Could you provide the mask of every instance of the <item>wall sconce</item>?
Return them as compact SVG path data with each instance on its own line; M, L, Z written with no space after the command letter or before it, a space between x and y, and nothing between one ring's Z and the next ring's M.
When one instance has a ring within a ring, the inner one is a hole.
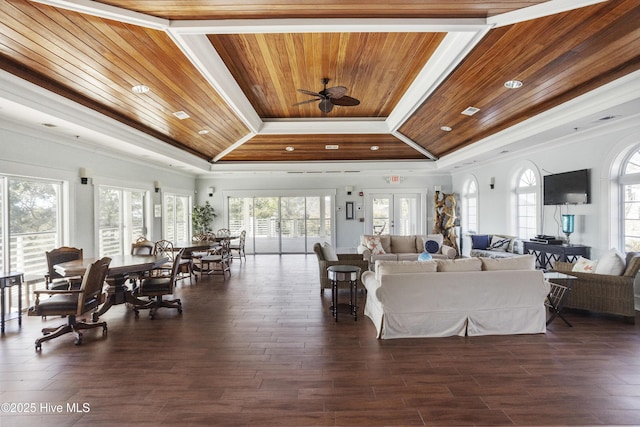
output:
M346 186L345 189L347 195L351 195L353 190L353 187L351 186Z
M495 185L495 177L491 177L490 180L490 189L494 189Z
M79 169L79 175L81 179L81 184L88 184L88 180L90 177L90 175L89 170L83 167Z
M436 185L435 187L434 185L434 189L435 193L440 193L442 191L442 187L440 185Z
M208 190L208 195L209 197L213 197L213 195L215 191L215 187L208 187L207 192Z
M160 182L158 181L154 181L154 188L156 193L158 193L160 190Z

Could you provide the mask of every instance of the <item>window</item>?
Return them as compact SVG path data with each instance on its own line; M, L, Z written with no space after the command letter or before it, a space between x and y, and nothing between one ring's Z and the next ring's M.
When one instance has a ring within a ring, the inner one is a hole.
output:
M463 187L462 205L463 215L462 229L463 233L478 233L478 187L477 182L474 178L470 178L465 183Z
M620 179L620 184L622 195L622 204L623 242L625 252L640 251L640 151L636 151L627 160L623 165L622 172Z
M164 239L174 242L185 242L190 240L191 201L190 197L176 194L166 193L164 196Z
M538 181L535 173L532 169L528 168L522 171L518 176L516 182L515 194L516 198L516 224L517 236L520 238L529 238L537 233L537 218L539 194Z
M99 225L98 236L100 257L107 256L121 255L130 253L131 244L140 236L147 236L146 220L147 216L147 192L143 190L134 190L105 186L99 186Z

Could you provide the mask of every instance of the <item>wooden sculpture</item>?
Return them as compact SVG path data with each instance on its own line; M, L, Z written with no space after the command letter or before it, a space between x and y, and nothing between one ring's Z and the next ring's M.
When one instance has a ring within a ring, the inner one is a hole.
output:
M454 194L447 194L437 191L434 196L435 215L433 232L444 235L443 243L454 248L458 254L460 253L457 243L457 237L455 229L456 215L456 203Z

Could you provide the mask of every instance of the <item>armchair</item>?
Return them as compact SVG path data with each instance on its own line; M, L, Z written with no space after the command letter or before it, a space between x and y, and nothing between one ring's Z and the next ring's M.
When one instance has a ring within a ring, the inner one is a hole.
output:
M81 285L82 277L63 277L55 271L54 266L64 262L83 259L83 249L79 249L74 247L68 247L65 246L51 250L45 253L48 271L45 274L45 283L47 289L64 289L77 288Z
M178 313L182 313L182 305L180 299L164 300L162 296L173 294L180 267L180 262L184 249L181 249L174 257L170 275L160 276L153 276L145 278L141 281L139 286L135 292L135 296L147 296L152 298L149 302L143 305L134 306L134 311L137 318L139 315L139 310L146 309L150 309L149 316L152 320L157 310L162 307L177 309Z
M360 267L362 272L369 270L369 265L368 261L364 260L362 254L335 254L330 245L325 244L326 251L331 253L326 253L323 250L323 245L319 243L315 243L313 247L314 252L317 256L319 267L320 293L323 294L325 289L331 289L332 287L331 283L328 277L327 268L333 265L352 265ZM363 290L364 286L360 277L358 280L358 288Z
M107 322L88 323L84 321L78 321L77 317L97 309L104 300L103 288L111 259L106 257L91 264L86 271L79 289L58 289L38 290L34 291L36 298L35 305L29 308L28 315L46 316L53 315L68 316L68 323L55 328L42 328L43 337L36 339L35 344L36 351L41 350L42 343L68 333L72 333L76 336L75 345L81 345L83 336L81 330L102 327L103 335L107 334ZM40 300L40 294L51 294L50 298Z

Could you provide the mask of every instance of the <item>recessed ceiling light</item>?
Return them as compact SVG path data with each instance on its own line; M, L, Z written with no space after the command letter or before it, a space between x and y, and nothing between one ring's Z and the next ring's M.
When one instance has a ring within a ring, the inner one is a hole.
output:
M379 150L380 147L376 145L374 145L370 147L371 152L372 151L376 151Z
M209 130L203 129L197 132L201 135L204 135L209 133Z
M519 88L523 86L523 82L518 80L510 80L506 82L505 81L504 85L506 88L511 89L515 89Z
M480 111L480 109L475 107L470 107L472 106L468 107L460 114L471 116L475 114Z
M148 87L144 85L134 85L131 90L135 93L139 94L143 94L148 92L150 91L149 87Z
M443 131L447 132L451 132L452 130L452 128L448 126L442 126L439 128Z
M296 149L292 146L287 146L285 149L286 151L291 152L295 150Z
M337 150L339 149L339 145L325 145L325 149L328 150Z
M176 111L178 112L174 112L173 115L181 120L182 120L186 119L190 117L186 112L182 111Z

